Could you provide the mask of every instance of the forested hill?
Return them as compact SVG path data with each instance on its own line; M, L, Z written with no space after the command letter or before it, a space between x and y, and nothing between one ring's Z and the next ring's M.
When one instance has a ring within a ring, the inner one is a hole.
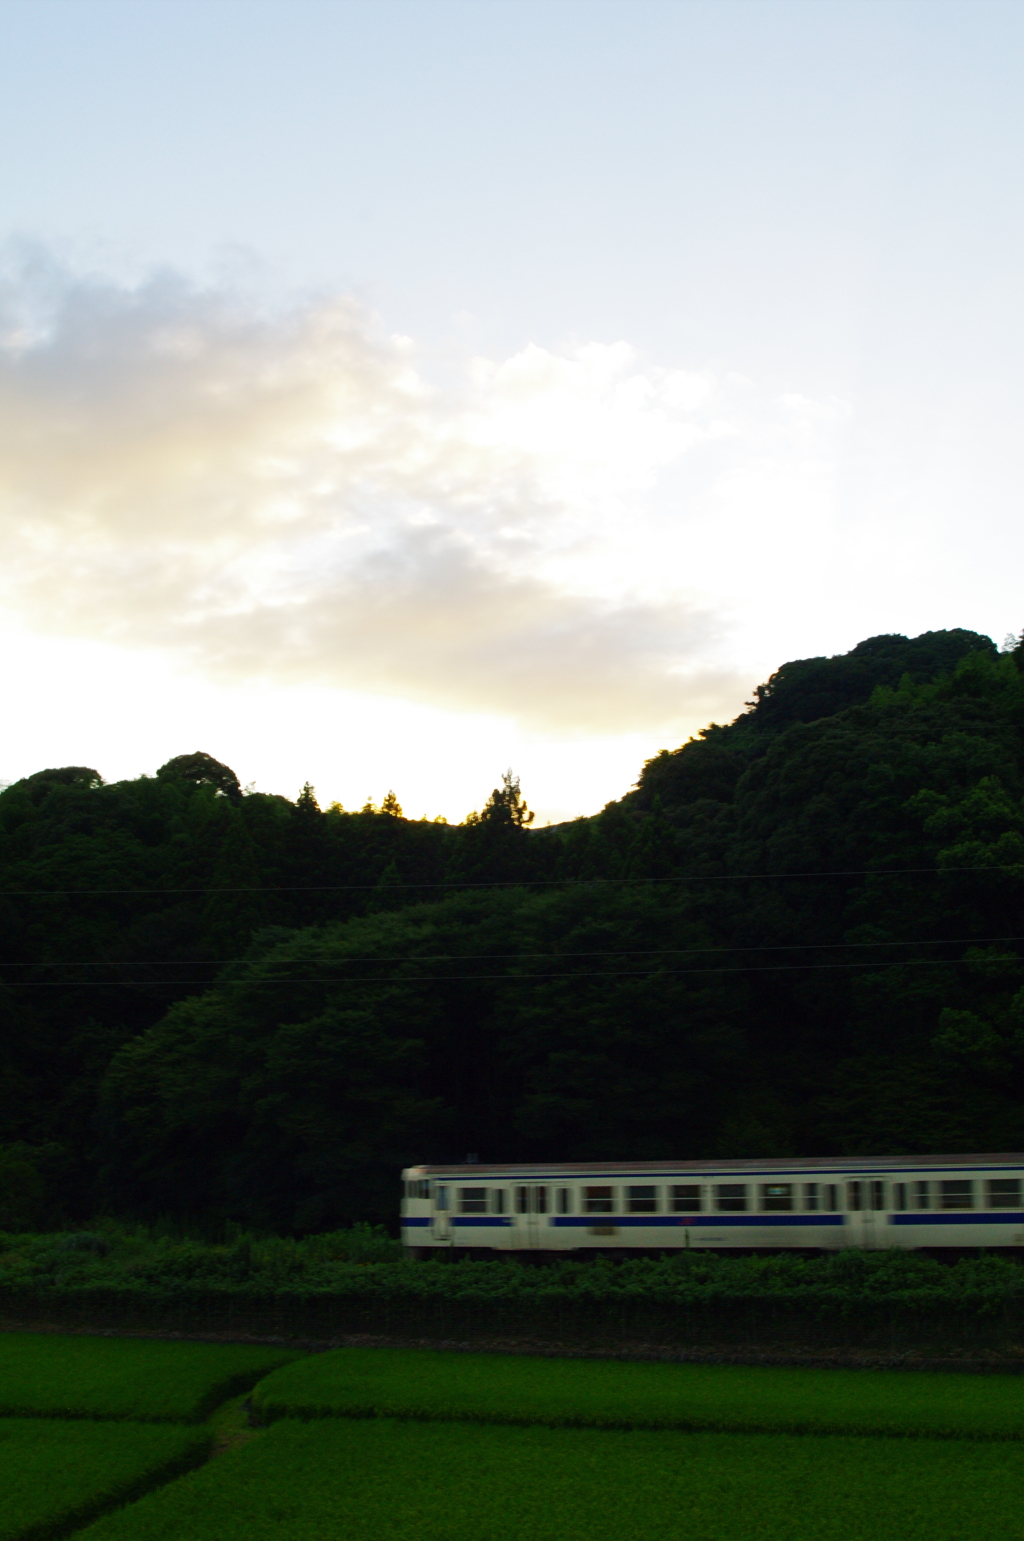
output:
M395 799L355 812L242 791L233 772L204 754L181 755L150 777L106 786L91 768L44 769L0 794L0 1229L108 1210L307 1231L357 1218L394 1219L398 1167L413 1160L739 1156L1024 1148L1024 645L1000 655L987 637L952 631L871 638L844 656L786 663L739 718L647 763L636 788L592 818L536 830L511 777L461 826L404 820Z

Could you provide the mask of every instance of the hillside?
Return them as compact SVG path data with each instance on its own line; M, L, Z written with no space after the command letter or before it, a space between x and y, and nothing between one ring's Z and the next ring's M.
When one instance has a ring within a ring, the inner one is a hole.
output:
M242 792L232 771L203 755L178 756L153 777L106 786L89 767L42 771L0 794L0 936L4 1026L0 1064L0 1227L110 1209L301 1230L394 1214L396 1169L406 1161L479 1153L483 1159L771 1155L1024 1147L1024 647L1000 656L987 637L953 631L872 638L843 656L785 663L739 718L647 763L635 789L594 817L535 831L513 783L496 790L480 814L459 827L404 820L395 804L353 812Z

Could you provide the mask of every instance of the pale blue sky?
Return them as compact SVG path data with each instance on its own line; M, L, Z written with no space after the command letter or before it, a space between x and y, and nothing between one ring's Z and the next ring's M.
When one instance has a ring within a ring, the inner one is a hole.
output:
M481 752L466 774L486 783L513 757L552 814L586 810L624 788L643 753L741 705L745 689L784 657L845 648L869 632L967 624L998 634L1023 626L1021 503L1024 6L999 0L668 0L0 0L0 238L10 241L13 311L65 304L33 423L92 393L87 359L132 402L141 389L109 320L157 267L182 274L176 301L146 292L150 330L192 319L207 348L227 346L201 295L279 307L258 347L261 369L326 298L350 295L374 318L359 325L411 337L419 388L454 392L427 436L433 448L458 434L502 446L507 486L539 475L502 516L501 539L436 512L445 478L359 495L364 529L388 523L367 561L395 563L418 594L434 587L472 655L482 600L394 533L439 518L454 551L576 602L615 606L619 640L681 603L690 640L672 663L663 642L635 641L637 674L674 668L682 681L679 711L610 709L558 725L569 692L601 694L604 653L588 632L565 650L565 692L528 721L510 703L517 689L540 700L546 686L528 671L489 701L482 685L460 698L441 677L462 666L452 648L409 677L379 655L361 679L357 643L333 630L276 672L241 661L222 631L195 650L126 614L99 624L83 592L108 580L77 565L75 602L9 546L9 625L48 637L38 655L53 690L62 648L100 648L112 699L140 662L183 671L158 716L113 746L113 717L96 711L95 761L106 774L127 773L188 747L199 697L212 690L210 713L242 778L294 793L304 746L267 745L251 727L251 691L324 690L349 728L342 778L337 743L307 751L327 794L361 798L382 775L415 811L433 812L447 782L403 756L402 712L433 713L439 745L457 729ZM59 487L15 444L4 522L53 532L124 484L128 439L111 409L78 435L107 435L103 475L76 462ZM87 721L57 740L27 704L0 775L23 774L44 759L84 760ZM693 444L651 449L648 429L680 400L673 375L704 381ZM482 354L496 371L532 346L561 383L485 387L466 385L467 359ZM553 423L587 421L570 470L512 411L523 389ZM102 516L106 560L130 563L139 608L153 579L125 522ZM628 380L650 392L644 420L609 470L597 451L630 416ZM360 748L385 701L395 726L389 773ZM556 673L566 624L547 608L544 674ZM165 399L161 410L193 423L202 381ZM493 501L496 471L466 473L462 500ZM66 319L68 294L96 328L86 352ZM580 350L626 343L632 354L601 357L580 385ZM360 411L393 414L371 390L362 361ZM165 459L151 467L153 505L169 495ZM131 492L140 528L152 530L144 481ZM425 614L409 623L413 648L439 624ZM25 366L11 375L15 418L25 402ZM529 619L504 635L530 647ZM228 580L206 565L201 592ZM211 470L218 488L240 470ZM332 674L323 658L349 650ZM198 579L179 598L195 606Z
M1019 327L1024 7L999 0L766 0L641 0L178 0L5 0L0 7L0 175L5 229L111 246L131 258L204 267L221 248L244 247L280 281L357 287L399 328L441 341L467 312L486 346L511 350L529 336L545 341L625 336L644 349L741 358L823 378L864 368L865 349L917 370L919 349L953 348L964 363L987 361L986 322Z

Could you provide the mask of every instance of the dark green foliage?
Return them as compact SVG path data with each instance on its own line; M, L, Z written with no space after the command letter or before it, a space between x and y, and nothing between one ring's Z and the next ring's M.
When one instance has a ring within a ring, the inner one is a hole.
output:
M2 1503L0 1507L0 1541L45 1541L67 1535L96 1516L127 1502L203 1462L211 1443L205 1431L134 1424L73 1423L0 1418L0 1469L2 1473Z
M593 818L536 830L512 772L463 826L405 820L392 793L380 809L322 811L308 785L297 801L241 793L234 772L203 754L178 756L151 778L107 786L88 768L41 772L0 794L0 1222L15 1226L69 1223L104 1206L123 1214L306 1232L362 1219L394 1223L398 1167L415 1160L665 1158L1022 1149L1024 1142L1024 659L968 631L871 638L843 657L788 662L757 692L749 712L648 763L635 790Z
M498 1130L505 1148L613 1156L625 1146L652 1156L692 1135L713 1080L743 1054L737 986L710 999L705 983L659 970L620 975L603 950L702 943L701 927L669 897L643 889L618 892L567 891L475 893L295 934L266 947L215 993L183 1003L112 1059L101 1103L110 1187L127 1206L159 1213L174 1208L178 1192L202 1191L210 1207L261 1225L307 1229L395 1210L395 1172L406 1162L454 1149L492 1152ZM681 1033L690 1040L684 1064L676 1048Z
M619 1541L631 1535L650 1541L916 1541L1001 1541L1019 1530L1016 1514L1024 1468L1024 1450L1009 1444L902 1439L842 1438L482 1427L372 1420L277 1423L257 1440L89 1528L81 1541L324 1541L542 1541Z
M846 655L799 660L784 664L765 684L756 688L751 725L758 731L776 732L797 722L809 722L832 716L852 706L865 703L877 686L897 686L904 678L917 685L943 675L951 675L962 659L973 652L993 657L996 650L990 639L972 631L955 630L926 633L912 640L898 634L877 636L860 643Z
M225 796L234 801L241 797L241 788L236 775L231 769L204 752L198 751L191 754L177 756L161 767L156 773L158 778L168 780L180 779L196 786L211 786Z

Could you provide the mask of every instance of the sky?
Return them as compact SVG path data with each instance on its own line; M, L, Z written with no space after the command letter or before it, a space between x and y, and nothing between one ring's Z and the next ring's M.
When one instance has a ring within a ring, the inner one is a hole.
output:
M543 823L589 813L630 788L645 758L741 711L753 687L787 659L846 651L867 635L967 626L1002 640L1024 627L1024 521L1021 517L1024 307L1024 7L992 0L202 0L0 0L0 641L4 656L0 781L59 764L93 765L108 780L151 772L174 755L200 748L231 765L245 785L293 797L308 779L321 800L356 808L394 788L408 816L464 818L512 766Z

